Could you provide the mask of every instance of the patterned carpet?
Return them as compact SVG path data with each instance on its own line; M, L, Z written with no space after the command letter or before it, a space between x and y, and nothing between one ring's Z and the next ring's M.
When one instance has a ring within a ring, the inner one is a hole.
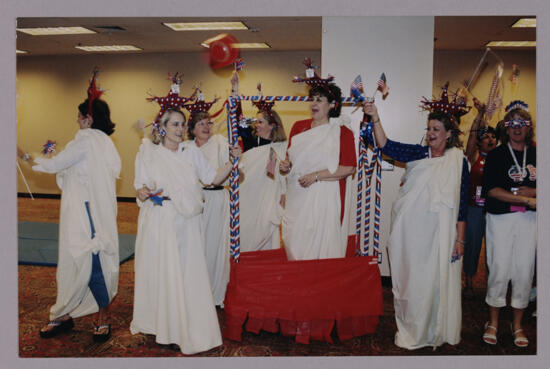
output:
M532 302L524 315L524 329L530 341L529 348L521 349L514 346L509 326L512 316L510 308L502 309L498 342L496 346L485 345L481 339L483 325L488 315L484 297L485 288L484 273L481 269L474 281L474 299L463 301L462 342L456 346L444 345L435 350L428 348L411 351L401 349L393 344L393 337L396 329L395 324L391 288L386 285L383 289L384 312L376 333L341 342L334 336L334 344L313 341L309 345L295 344L294 338L263 332L259 334L244 333L242 343L224 340L222 346L194 356L213 357L268 356L392 356L419 355L533 355L537 353L536 320L530 316L536 305ZM156 357L183 356L181 352L156 344L153 336L139 334L131 335L129 325L132 315L134 262L130 260L120 266L119 292L110 309L113 334L111 339L104 343L93 343L92 338L92 315L75 320L75 327L72 331L48 340L39 338L39 330L47 320L49 306L55 302L56 285L55 278L55 267L19 266L18 272L19 310L19 348L21 357ZM59 200L41 199L34 200L19 198L19 221L49 221L54 222L58 221ZM137 211L136 203L119 203L119 231L123 233L136 233ZM222 328L224 323L224 311L218 308L218 317Z

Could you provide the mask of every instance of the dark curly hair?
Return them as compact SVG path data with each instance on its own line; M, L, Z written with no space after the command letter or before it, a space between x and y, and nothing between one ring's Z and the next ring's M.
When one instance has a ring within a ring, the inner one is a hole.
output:
M108 104L104 101L100 99L95 99L92 103L92 112L89 112L89 100L87 99L78 106L79 112L84 116L89 114L93 117L93 122L91 128L100 130L104 132L105 134L110 135L114 132L115 123L112 122L110 116L110 110Z
M329 117L339 117L341 112L342 104L341 105L342 97L342 93L340 88L336 85L330 82L327 86L320 85L316 85L311 88L309 92L309 97L311 98L315 96L322 96L326 97L329 103L335 103L335 107L329 110Z

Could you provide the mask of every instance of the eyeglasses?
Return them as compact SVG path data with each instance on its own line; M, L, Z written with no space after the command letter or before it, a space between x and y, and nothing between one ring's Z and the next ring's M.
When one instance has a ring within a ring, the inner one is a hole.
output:
M519 120L515 120L505 121L505 127L510 128L516 128L529 127L531 126L531 122L529 120L517 119Z
M200 122L196 123L195 127L196 126L202 127L207 126L213 126L213 122L209 121L210 122Z

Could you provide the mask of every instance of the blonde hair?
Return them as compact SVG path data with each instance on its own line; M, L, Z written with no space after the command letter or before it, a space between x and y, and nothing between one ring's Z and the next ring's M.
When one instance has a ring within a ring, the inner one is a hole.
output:
M158 121L158 129L153 129L152 136L152 142L157 145L162 142L163 138L164 137L160 134L160 130L167 126L166 125L172 114L176 113L181 115L183 118L184 123L186 122L186 118L184 114L181 110L174 108L168 108Z
M260 110L257 114L262 114L263 118L268 121L268 123L274 126L270 134L270 138L272 142L279 142L284 141L287 139L281 119L277 112L273 110L269 113L264 110Z

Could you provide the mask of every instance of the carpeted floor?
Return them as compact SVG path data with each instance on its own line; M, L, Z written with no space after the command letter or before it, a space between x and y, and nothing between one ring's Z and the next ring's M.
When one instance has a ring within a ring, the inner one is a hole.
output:
M514 346L509 326L512 316L510 309L506 308L502 311L497 346L489 346L481 340L483 325L488 315L484 301L485 285L485 274L482 267L474 280L475 294L473 299L463 301L462 342L456 346L444 345L435 350L428 348L411 351L401 349L393 344L395 325L391 287L383 287L384 312L376 333L341 342L334 336L334 344L313 341L309 345L295 344L294 338L263 332L258 335L244 332L242 343L224 340L222 346L195 356L214 357L259 356L331 356L462 355L533 355L537 353L536 320L530 316L536 306L534 302L529 305L524 318L524 328L530 340L529 348L521 349ZM129 327L132 315L133 291L133 259L120 265L119 292L110 308L113 336L109 341L101 344L93 343L91 333L93 317L89 316L75 320L75 327L73 331L49 340L39 338L39 330L48 319L48 309L55 301L56 286L55 281L55 267L19 265L19 345L21 357L148 357L183 356L180 352L174 351L169 347L156 344L153 336L130 334ZM57 222L59 214L59 200L18 198L19 221ZM120 233L136 233L138 208L135 203L119 203L118 227ZM218 308L218 315L222 328L224 323L224 311Z

